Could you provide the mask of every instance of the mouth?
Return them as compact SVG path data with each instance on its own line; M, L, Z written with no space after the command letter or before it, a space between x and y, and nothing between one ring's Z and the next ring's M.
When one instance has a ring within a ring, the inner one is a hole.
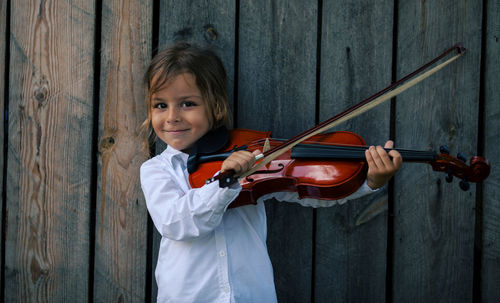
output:
M179 134L187 131L190 129L181 129L177 130L166 130L165 132L169 133L170 134Z

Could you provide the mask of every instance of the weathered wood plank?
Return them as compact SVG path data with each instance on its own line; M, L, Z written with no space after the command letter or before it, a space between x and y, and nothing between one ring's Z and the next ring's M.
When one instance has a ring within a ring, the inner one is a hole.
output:
M92 99L93 83L94 26L95 14L93 1L11 1L11 29L9 102L10 106L9 117L7 193L8 224L6 234L5 302L63 302L67 301L88 302L89 221L91 170L92 123L93 105Z
M160 51L178 41L186 41L200 46L209 48L215 52L221 59L227 72L228 80L227 84L230 103L232 103L234 98L234 88L235 34L235 28L236 12L235 1L227 0L219 0L199 2L193 1L182 1L169 0L160 2L160 25L158 42ZM161 237L158 232L154 229L153 244L153 268L155 268L157 262L159 246ZM155 278L153 272L152 299L156 303L157 291L157 287ZM156 143L156 153L161 153L167 146L161 142Z
M500 22L500 3L496 1L487 1L486 14L486 27L483 31L486 39L486 45L484 63L485 68L484 81L484 87L485 109L484 113L485 125L485 156L491 161L492 167L491 174L483 186L483 194L482 221L482 243L478 243L481 253L480 294L483 302L500 302L500 296L500 256L500 162L500 139L498 135L500 131L500 88L498 84L498 80L500 73Z
M0 148L1 152L0 159L0 166L1 170L0 175L0 183L3 187L4 173L4 165L7 165L4 162L4 123L5 123L4 119L5 115L4 110L4 106L8 100L5 100L5 89L9 89L5 87L6 67L8 63L4 60L6 60L7 37L6 39L7 15L7 1L2 1L0 4ZM3 229L5 217L2 214L2 227L0 227L0 233L3 234ZM2 193L0 200L3 209L4 202ZM2 285L2 278L0 275L0 285Z
M320 120L322 121L350 107L391 83L392 39L393 21L393 1L374 2L370 1L323 1L323 11L320 92ZM367 196L342 206L325 209L318 209L317 214L315 297L317 302L385 302L385 289L387 241L387 190L383 190L374 195ZM339 130L349 130L359 134L370 144L383 144L389 138L390 106L388 102L338 127Z
M313 126L315 121L316 66L317 24L317 3L295 1L240 1L238 99L238 127L272 131L275 137L290 137ZM311 298L312 244L313 210L296 205L268 201L266 206L268 215L268 247L274 270L276 287L279 301L288 302L309 302Z
M94 280L94 302L133 302L144 301L146 296L147 224L147 211L139 181L139 167L149 156L149 146L146 133L141 131L140 127L146 116L145 98L143 84L143 76L151 55L152 5L152 1L127 0L123 1L103 0L102 19L101 75L100 94L98 178L96 210L96 234Z
M160 11L159 50L179 41L185 41L194 43L200 46L209 48L215 52L222 60L227 73L229 100L233 101L235 48L235 17L236 9L234 1L225 0L203 1L205 2L168 0L161 2Z
M439 145L447 144L454 155L461 150L470 157L476 153L480 62L481 2L477 1L420 1L399 1L397 72L399 76L407 73L459 41L463 42L468 51L460 60L407 92L397 97L396 138L400 145L410 148L419 148L439 150ZM395 302L429 302L439 298L439 302L472 302L473 266L475 185L466 193L459 189L457 180L452 184L444 183L444 175L435 173L427 166L407 164L400 172L395 183L395 218L394 265L392 294Z

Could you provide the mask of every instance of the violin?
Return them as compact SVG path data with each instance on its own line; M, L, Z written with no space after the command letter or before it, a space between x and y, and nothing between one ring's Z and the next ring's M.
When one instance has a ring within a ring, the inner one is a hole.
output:
M250 175L239 180L242 190L237 198L230 204L229 208L256 203L259 198L272 192L293 191L298 193L299 198L311 198L323 200L337 200L348 196L356 191L366 179L367 167L365 159L366 142L356 133L345 131L318 134L296 145ZM222 127L214 131L208 133L197 142L188 159L189 182L192 188L201 187L219 171L223 161L232 153L239 150L268 150L282 145L284 140L270 138L272 133L242 129L235 129L230 131ZM421 151L398 149L405 162L417 162L431 164L433 171L446 172L446 181L451 182L454 176L461 179L460 188L467 191L470 187L469 182L480 182L490 174L490 163L480 156L473 156L467 166L465 155L459 153L457 158L450 156L448 147L442 146L439 154L433 151ZM227 180L223 178L218 180L222 186L227 186L238 179Z
M231 203L230 207L256 203L257 199L268 193L283 191L296 191L300 198L311 198L329 200L336 200L347 196L356 191L363 183L366 177L367 169L364 152L367 148L363 139L358 135L351 132L338 132L324 133L332 128L392 98L440 70L457 59L465 53L465 49L458 43L424 65L392 84L341 113L286 141L271 138L271 133L237 129L230 132L223 127L206 133L190 151L187 165L190 185L194 188L200 187L209 182L219 180L219 186L224 187L239 181L243 188L239 196ZM397 149L405 162L422 162L429 163L435 171L442 171L446 173L446 181L451 182L454 175L462 180L459 186L466 191L470 186L468 182L482 182L490 173L490 164L485 158L473 156L467 166L465 157L462 153L455 158L449 155L449 148L442 146L440 153ZM257 149L263 150L263 157L251 169L240 176L236 176L231 172L225 172L213 177L220 169L223 160L233 152L240 150L252 151ZM454 51L458 52L454 56L441 63L436 64Z

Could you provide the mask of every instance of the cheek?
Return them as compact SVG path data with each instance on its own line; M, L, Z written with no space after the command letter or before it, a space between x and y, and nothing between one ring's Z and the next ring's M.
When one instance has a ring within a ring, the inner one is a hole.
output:
M155 115L153 114L151 118L151 124L154 130L156 130L162 123L162 121L161 116L157 115Z

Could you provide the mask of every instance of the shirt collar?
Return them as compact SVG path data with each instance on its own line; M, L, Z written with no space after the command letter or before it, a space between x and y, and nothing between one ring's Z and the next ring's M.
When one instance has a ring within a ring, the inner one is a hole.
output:
M175 149L170 146L167 146L167 147L161 154L164 159L169 162L173 165L180 164L184 166L186 165L189 155L181 151Z

